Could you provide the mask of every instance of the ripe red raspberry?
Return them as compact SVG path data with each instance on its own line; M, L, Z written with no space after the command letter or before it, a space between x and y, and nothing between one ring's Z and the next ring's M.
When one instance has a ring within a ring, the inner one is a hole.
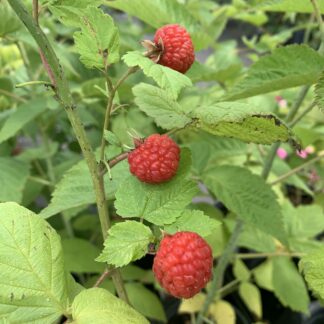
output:
M140 143L136 145L136 147L128 156L128 160L130 168L130 172L136 176L141 181L149 183L161 183L170 180L176 173L178 167L180 156L180 149L174 141L166 135L153 134Z
M182 27L177 24L172 24L170 25L166 25L158 29L155 34L154 39L155 46L161 50L158 62L156 63L166 66L179 72L184 73L190 68L193 63L195 59L194 49L192 41L189 34L186 29Z
M176 297L181 298L190 298L197 294L200 290L206 286L207 282L211 279L213 263L212 250L205 240L197 234L193 232L179 232L174 235L168 235L163 238L154 260L153 269L154 274L159 283L167 292Z

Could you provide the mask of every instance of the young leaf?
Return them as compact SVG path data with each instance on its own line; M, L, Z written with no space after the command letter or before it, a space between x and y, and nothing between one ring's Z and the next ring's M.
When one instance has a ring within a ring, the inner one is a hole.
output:
M135 102L139 108L149 116L153 118L156 124L161 127L168 130L174 128L182 128L186 125L191 122L190 118L186 116L184 112L180 106L168 93L168 92L157 87L142 83L132 88L135 98Z
M234 309L232 305L228 302L224 300L219 300L216 302L211 304L209 308L208 314L212 316L216 321L218 323L231 324L235 324L236 322L236 314Z
M135 177L131 176L122 183L116 193L116 198L115 205L118 215L126 218L133 217L141 217L154 224L159 225L172 224L182 213L184 208L190 203L192 199L199 190L195 182L186 179L191 164L189 150L183 149L181 153L181 158L179 168L176 176L170 181L159 185L153 184L148 184L141 182Z
M116 135L113 132L106 130L104 132L104 137L107 142L113 145L120 146L121 144L119 140Z
M271 54L263 57L250 68L246 77L235 85L225 97L224 100L236 100L274 91L304 85L310 85L316 82L320 73L324 68L324 57L311 48L305 45L292 45L278 48Z
M315 87L315 101L318 106L321 110L323 113L324 111L324 73L323 71L320 75L320 77Z
M256 282L258 286L262 288L270 291L274 291L272 276L273 272L273 266L272 259L268 259L268 260L264 262L256 268L253 269L253 274Z
M100 9L90 6L85 9L83 14L80 18L81 24L81 32L74 33L74 37L76 49L80 55L80 59L85 66L89 68L103 68L109 64L116 63L119 59L119 35L118 30L115 26L112 18Z
M249 170L235 166L220 166L211 169L203 175L204 182L217 198L225 204L227 208L235 213L247 223L277 238L285 244L286 240L281 210L274 193L269 185L260 177L251 173Z
M150 290L146 288L143 284L137 283L125 283L125 287L130 303L134 308L136 310L146 317L165 323L167 322L166 315L160 300L159 299L156 294L155 294Z
M132 261L142 258L147 252L149 243L154 242L155 239L149 227L146 226L141 223L134 221L126 221L124 222L118 223L111 227L108 232L108 236L104 243L105 248L96 260L99 262L106 262L117 267L121 267L126 265Z
M236 279L238 279L242 281L248 281L250 278L250 271L244 263L243 261L237 258L234 260L233 271L234 275Z
M248 282L244 282L240 284L239 289L239 294L245 304L251 312L257 316L257 318L261 319L262 317L262 304L260 290L254 285Z
M284 306L287 306L296 311L301 312L308 314L308 305L310 301L306 287L302 277L299 273L291 259L287 257L274 257L273 260L273 271L272 276L273 282L274 292L277 297Z
M128 67L138 66L142 69L144 74L149 77L153 78L156 83L162 88L165 89L172 98L176 99L181 90L185 87L190 87L192 84L190 79L185 75L167 67L155 63L151 60L139 52L133 51L134 52L129 52L122 57L123 60Z
M9 157L0 157L0 202L11 201L21 203L23 196L23 190L27 181L29 174L29 164L17 160Z
M104 270L104 266L94 261L100 252L98 248L89 242L83 239L77 238L73 238L69 239L63 239L62 242L66 270L70 272L81 273L87 273L85 272L94 273L100 273Z
M294 146L298 147L299 145L292 131L277 117L270 113L260 113L256 112L256 109L245 103L231 102L222 102L206 107L199 107L192 112L192 117L197 119L196 127L201 128L210 133L215 135L239 139L245 142L251 142L259 144L271 144L275 142L291 142Z
M302 258L299 264L299 267L302 272L309 287L315 295L322 300L324 300L324 270L323 272L324 266L324 252L323 248L322 248Z
M106 290L101 288L92 288L83 291L78 295L77 295L72 304L72 311L73 323L82 324L96 323L100 324L107 323L121 323L144 324L150 324L144 317L123 301L116 297Z
M61 212L72 208L94 203L96 200L95 194L93 189L91 177L85 161L81 161L75 165L65 173L62 179L58 182L52 195L50 205L41 211L40 216L47 218ZM119 184L129 173L127 163L121 162L111 170L112 176L112 180L105 176L106 194L108 198L113 196Z
M220 222L205 215L202 211L196 210L184 210L182 214L177 218L175 222L169 225L164 226L164 230L168 233L173 234L179 231L190 231L198 233L201 237L206 237L213 233L214 229L220 225Z
M53 229L49 224L29 210L12 202L0 204L0 270L1 274L0 281L1 294L0 299L0 318L7 323L55 323L62 314L66 314L69 303L67 276L65 270L59 235Z
M36 118L39 115L46 110L46 106L44 104L44 99L43 98L39 99L35 99L33 100L18 106L16 110L12 113L4 123L0 131L0 143L12 137L19 131L29 122Z

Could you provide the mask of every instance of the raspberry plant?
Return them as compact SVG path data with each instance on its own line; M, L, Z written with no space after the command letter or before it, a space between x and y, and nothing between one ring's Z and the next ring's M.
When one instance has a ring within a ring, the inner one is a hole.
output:
M272 320L263 315L262 290L269 290L283 306L300 313L310 314L310 292L321 302L324 297L322 233L324 229L323 206L324 195L323 173L324 46L323 3L317 0L245 1L241 0L222 5L206 0L82 0L1 0L0 5L0 184L0 322L7 323L147 323L151 320L167 322L171 315L164 311L167 298L181 298L180 313L190 313L193 323L225 323L235 323L235 304L226 298L235 291L244 303L251 323ZM229 20L263 27L264 34L258 38L242 37L243 46L220 38ZM277 23L270 24L272 17L280 17L282 24L295 19L296 27L270 31ZM305 30L303 44L286 45L296 30ZM208 59L200 59L208 51Z

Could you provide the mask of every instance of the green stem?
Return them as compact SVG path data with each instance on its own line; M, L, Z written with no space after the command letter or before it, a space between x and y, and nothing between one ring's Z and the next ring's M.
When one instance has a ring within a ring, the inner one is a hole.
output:
M52 47L44 33L31 16L21 0L7 0L20 19L25 25L36 42L38 44L43 61L45 60L47 70L58 99L64 107L73 129L90 172L96 197L98 212L104 239L106 238L109 227L109 218L108 211L105 204L105 196L98 170L98 166L95 155L87 137L83 125L74 105L68 83L61 65ZM119 271L115 271L113 277L118 295L127 302L128 301L123 283Z
M311 103L306 109L305 107L305 110L301 112L301 114L294 119L289 125L289 127L293 127L302 119L311 111L313 110L313 109L316 105L316 103L315 102Z
M218 262L217 266L214 271L213 275L213 279L205 301L203 306L199 313L197 320L197 324L202 324L204 317L208 310L209 306L214 300L214 298L217 292L221 287L223 282L223 276L226 268L233 252L236 246L238 239L243 227L243 220L238 220L227 245L225 249Z
M280 176L275 180L270 183L270 185L274 185L288 178L298 172L302 170L306 167L324 158L324 151L323 151L319 153L319 155L310 160L295 168L284 174Z
M302 257L306 255L305 253L300 253L282 252L274 252L272 253L248 253L236 254L235 257L242 259L252 259L259 258L274 257L281 256L298 257Z

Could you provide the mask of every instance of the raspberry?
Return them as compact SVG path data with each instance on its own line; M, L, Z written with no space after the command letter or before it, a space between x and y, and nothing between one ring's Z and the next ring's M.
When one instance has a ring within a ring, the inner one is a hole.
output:
M155 46L161 50L159 58L158 63L159 64L166 66L179 72L184 73L190 68L193 63L195 59L194 48L189 34L186 29L176 24L166 25L158 29L155 34L154 39Z
M176 173L178 167L180 156L180 149L174 141L166 135L153 134L140 143L135 146L137 146L128 156L128 160L130 168L130 172L137 177L140 181L150 183L161 183L170 180Z
M179 232L174 235L168 235L163 238L154 260L153 267L153 271L156 278L160 284L167 292L176 297L181 298L190 298L197 294L201 289L205 287L207 283L211 278L212 274L213 260L211 248L202 237L193 232Z

